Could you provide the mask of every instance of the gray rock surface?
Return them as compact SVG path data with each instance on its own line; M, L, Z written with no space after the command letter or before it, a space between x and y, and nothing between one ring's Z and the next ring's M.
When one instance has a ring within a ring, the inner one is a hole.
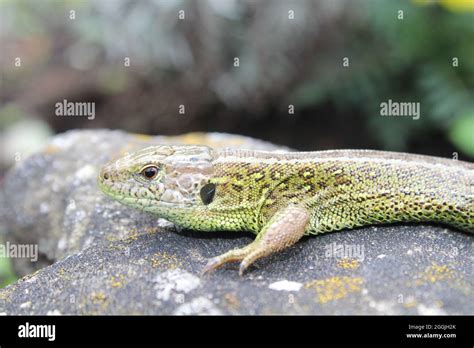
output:
M305 238L295 246L281 253L259 261L241 279L237 273L237 265L228 265L212 274L204 276L200 274L207 258L249 243L254 236L246 233L209 233L190 231L177 231L174 226L151 215L125 207L103 195L96 186L95 177L100 164L122 153L154 143L177 142L178 138L160 137L147 138L116 131L71 131L54 138L50 145L40 153L21 162L9 173L2 186L0 216L6 240L18 243L38 243L42 255L41 262L32 263L21 259L13 259L17 271L27 276L0 291L0 313L15 314L474 314L472 265L473 261L473 236L439 226L419 225L402 225L371 227ZM212 134L205 138L197 134L184 138L186 142L211 142L213 146L222 146L222 139L233 140L233 146L274 149L271 145L246 138Z

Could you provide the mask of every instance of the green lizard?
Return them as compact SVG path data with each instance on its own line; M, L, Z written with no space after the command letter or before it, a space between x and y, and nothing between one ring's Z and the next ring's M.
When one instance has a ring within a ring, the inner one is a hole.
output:
M241 261L239 274L258 259L293 245L304 235L328 232L368 225L398 222L430 222L441 223L468 232L474 232L474 164L460 161L427 156L366 150L343 150L291 153L223 149L219 150L204 146L153 146L123 157L102 167L98 179L100 188L110 196L126 205L155 214L185 228L206 231L251 231L257 235L252 243L240 249L235 249L211 259L204 269L205 273L231 261Z

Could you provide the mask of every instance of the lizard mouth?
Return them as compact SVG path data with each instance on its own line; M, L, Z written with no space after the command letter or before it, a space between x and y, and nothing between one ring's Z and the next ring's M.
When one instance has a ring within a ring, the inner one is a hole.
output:
M193 206L193 203L183 202L178 203L175 201L168 201L160 199L156 197L135 197L123 194L119 188L115 188L105 183L99 178L98 183L99 188L108 196L112 198L117 201L121 202L126 205L134 207L140 206L144 210L152 212L157 210L158 206L162 206L167 208L178 207L178 206L184 208Z

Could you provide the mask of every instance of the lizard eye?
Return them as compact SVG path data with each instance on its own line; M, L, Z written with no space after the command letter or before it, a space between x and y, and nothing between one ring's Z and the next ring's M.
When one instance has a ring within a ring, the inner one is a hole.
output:
M153 164L142 169L140 173L142 176L148 180L153 180L157 175L159 171L159 168Z

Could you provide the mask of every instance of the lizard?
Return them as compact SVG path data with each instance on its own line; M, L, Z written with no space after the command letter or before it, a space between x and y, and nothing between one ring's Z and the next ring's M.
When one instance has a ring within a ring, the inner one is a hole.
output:
M145 148L103 165L98 176L98 185L104 193L124 204L154 214L184 228L202 231L250 231L257 235L254 241L243 248L234 249L210 259L202 271L206 273L229 262L240 261L239 275L257 260L291 246L304 236L365 226L401 222L440 223L465 232L474 232L474 163L457 160L414 154L369 150L331 150L311 152L291 152L232 149L215 149L202 145L159 145Z

